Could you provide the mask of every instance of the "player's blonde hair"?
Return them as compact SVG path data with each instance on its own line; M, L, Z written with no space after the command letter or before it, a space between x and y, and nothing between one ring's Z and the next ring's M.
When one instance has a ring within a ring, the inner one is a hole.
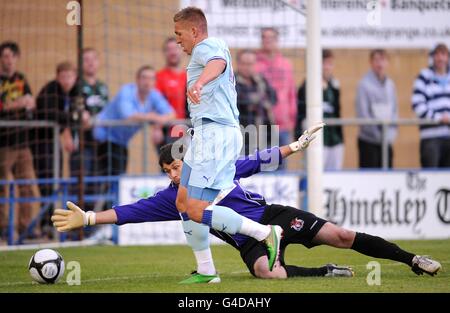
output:
M207 20L205 15L203 11L199 8L190 6L182 9L174 15L173 20L174 22L185 21L186 21L195 25L201 32L206 33L207 33Z

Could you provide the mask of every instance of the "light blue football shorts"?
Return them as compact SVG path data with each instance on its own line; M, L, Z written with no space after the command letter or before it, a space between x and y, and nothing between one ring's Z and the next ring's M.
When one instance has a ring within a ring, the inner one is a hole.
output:
M221 124L209 120L201 125L194 127L194 133L189 147L184 157L184 163L181 176L181 185L187 188L189 197L210 202L214 200L218 194L223 189L230 188L234 186L233 182L236 170L235 163L239 156L243 143L241 132L239 126L229 126Z

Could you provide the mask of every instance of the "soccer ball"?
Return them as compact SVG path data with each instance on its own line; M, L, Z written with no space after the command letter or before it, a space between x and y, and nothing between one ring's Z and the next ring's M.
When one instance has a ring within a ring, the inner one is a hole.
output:
M65 266L64 261L61 255L57 252L51 249L43 249L38 251L31 257L28 268L31 276L33 280L39 283L44 284L53 284L57 282L64 274Z

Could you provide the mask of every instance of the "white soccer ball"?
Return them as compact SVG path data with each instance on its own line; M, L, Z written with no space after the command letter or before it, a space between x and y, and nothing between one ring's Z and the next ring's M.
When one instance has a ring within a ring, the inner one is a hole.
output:
M33 279L35 281L42 284L54 284L63 276L65 268L64 260L60 254L54 250L50 249L43 249L38 251L31 257L28 268L31 276Z

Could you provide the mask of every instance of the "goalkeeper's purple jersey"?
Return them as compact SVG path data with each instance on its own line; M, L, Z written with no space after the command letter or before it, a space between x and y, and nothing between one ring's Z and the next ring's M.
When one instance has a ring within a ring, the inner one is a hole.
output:
M265 199L262 195L246 190L239 184L239 179L251 176L261 171L261 165L270 164L277 159L277 166L281 160L281 154L278 146L273 148L255 152L255 154L236 161L236 172L234 180L235 188L223 199L216 204L233 209L238 213L254 221L260 221L265 209L266 205ZM180 216L176 207L176 199L178 188L179 187L172 182L168 187L158 192L153 196L138 201L132 204L122 205L114 207L118 219L117 224L120 225L131 223L154 222L180 220ZM233 245L237 248L241 247L249 238L243 235L237 234L231 236L211 229L212 234Z

